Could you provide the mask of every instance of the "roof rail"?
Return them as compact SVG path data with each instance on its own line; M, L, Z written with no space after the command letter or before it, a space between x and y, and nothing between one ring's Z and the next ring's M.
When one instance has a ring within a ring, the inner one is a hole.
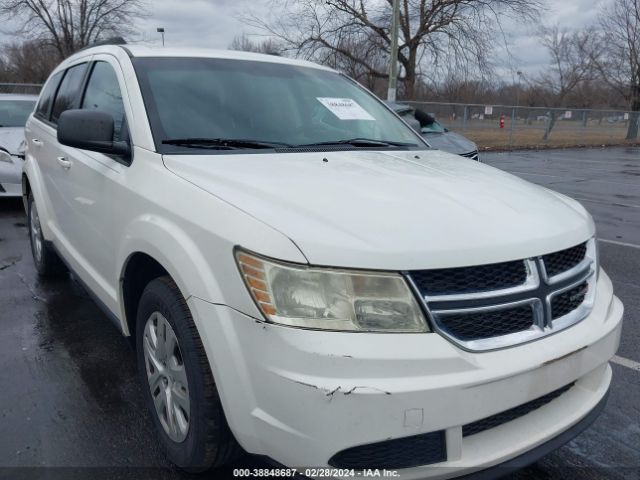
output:
M111 37L103 40L99 40L87 46L80 49L80 51L94 47L98 46L111 45L126 45L127 43L123 37L119 36L114 36L116 37Z

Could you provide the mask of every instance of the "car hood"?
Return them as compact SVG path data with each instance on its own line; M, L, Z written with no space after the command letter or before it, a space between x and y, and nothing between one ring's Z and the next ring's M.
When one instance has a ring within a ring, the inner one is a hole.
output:
M454 132L445 132L443 133L423 133L422 135L429 144L434 148L459 155L473 152L478 150L476 144L461 135Z
M311 264L387 270L400 270L462 266L497 262L544 254L578 244L594 234L592 218L577 202L491 167L474 162L461 162L457 156L438 151L401 152L349 151L317 153L202 155L163 156L164 163L170 171L278 230L294 242ZM265 243L262 254L269 255L269 246Z
M6 150L13 155L24 153L23 148L21 148L21 144L24 140L24 127L2 127L0 130L0 147Z

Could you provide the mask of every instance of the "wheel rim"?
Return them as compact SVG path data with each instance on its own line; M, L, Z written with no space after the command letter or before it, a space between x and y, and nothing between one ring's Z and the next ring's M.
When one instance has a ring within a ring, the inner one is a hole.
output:
M30 228L31 240L33 248L33 253L35 258L38 263L41 261L42 256L43 244L39 219L38 213L34 202L31 206L30 224Z
M158 418L166 434L174 441L179 443L185 440L189 430L190 408L188 380L178 340L173 329L165 317L160 312L154 312L146 322L143 340L143 346L148 383Z

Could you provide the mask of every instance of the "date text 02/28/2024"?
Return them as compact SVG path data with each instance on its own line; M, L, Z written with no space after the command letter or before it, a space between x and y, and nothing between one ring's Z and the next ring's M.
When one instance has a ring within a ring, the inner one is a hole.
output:
M354 478L358 477L365 478L393 478L399 476L399 472L395 470L377 469L366 469L362 470L327 468L274 468L252 469L233 469L233 477L294 477L297 475L303 475L310 478Z

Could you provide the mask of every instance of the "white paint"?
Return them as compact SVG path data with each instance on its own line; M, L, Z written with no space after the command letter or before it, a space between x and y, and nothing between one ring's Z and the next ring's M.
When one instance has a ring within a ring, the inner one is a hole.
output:
M627 247L633 248L640 249L640 245L624 242L599 238L598 239L599 242L617 245Z
M638 362L622 357L615 355L610 361L617 364L631 369L640 372L640 362Z
M28 147L25 165L47 240L52 241L82 281L122 323L123 332L127 334L120 280L131 254L142 251L166 268L187 301L212 370L229 425L241 445L250 453L266 455L284 465L327 466L329 458L341 449L406 436L405 422L419 431L451 430L527 402L575 380L578 385L542 409L477 436L448 435L447 444L455 456L442 463L447 475L469 473L517 457L574 425L598 404L611 384L610 361L619 345L623 308L606 273L599 275L592 313L568 330L518 347L477 354L462 351L438 334L391 334L314 331L265 323L241 278L232 252L236 246L276 259L299 263L391 271L473 265L525 258L571 247L595 235L592 218L577 202L490 167L438 151L350 151L294 153L160 155L153 150L148 119L131 59L121 47L103 46L81 52L65 61L66 66L90 57L110 62L117 72L134 150L134 161L129 169L109 157L59 145L54 128L31 116L27 124ZM194 55L284 63L294 60L231 51L214 53L171 50L158 50L157 56ZM403 472L402 479L442 477L443 468L420 467ZM63 150L74 166L64 171L46 159L58 157ZM132 47L133 55L156 56L151 49Z

